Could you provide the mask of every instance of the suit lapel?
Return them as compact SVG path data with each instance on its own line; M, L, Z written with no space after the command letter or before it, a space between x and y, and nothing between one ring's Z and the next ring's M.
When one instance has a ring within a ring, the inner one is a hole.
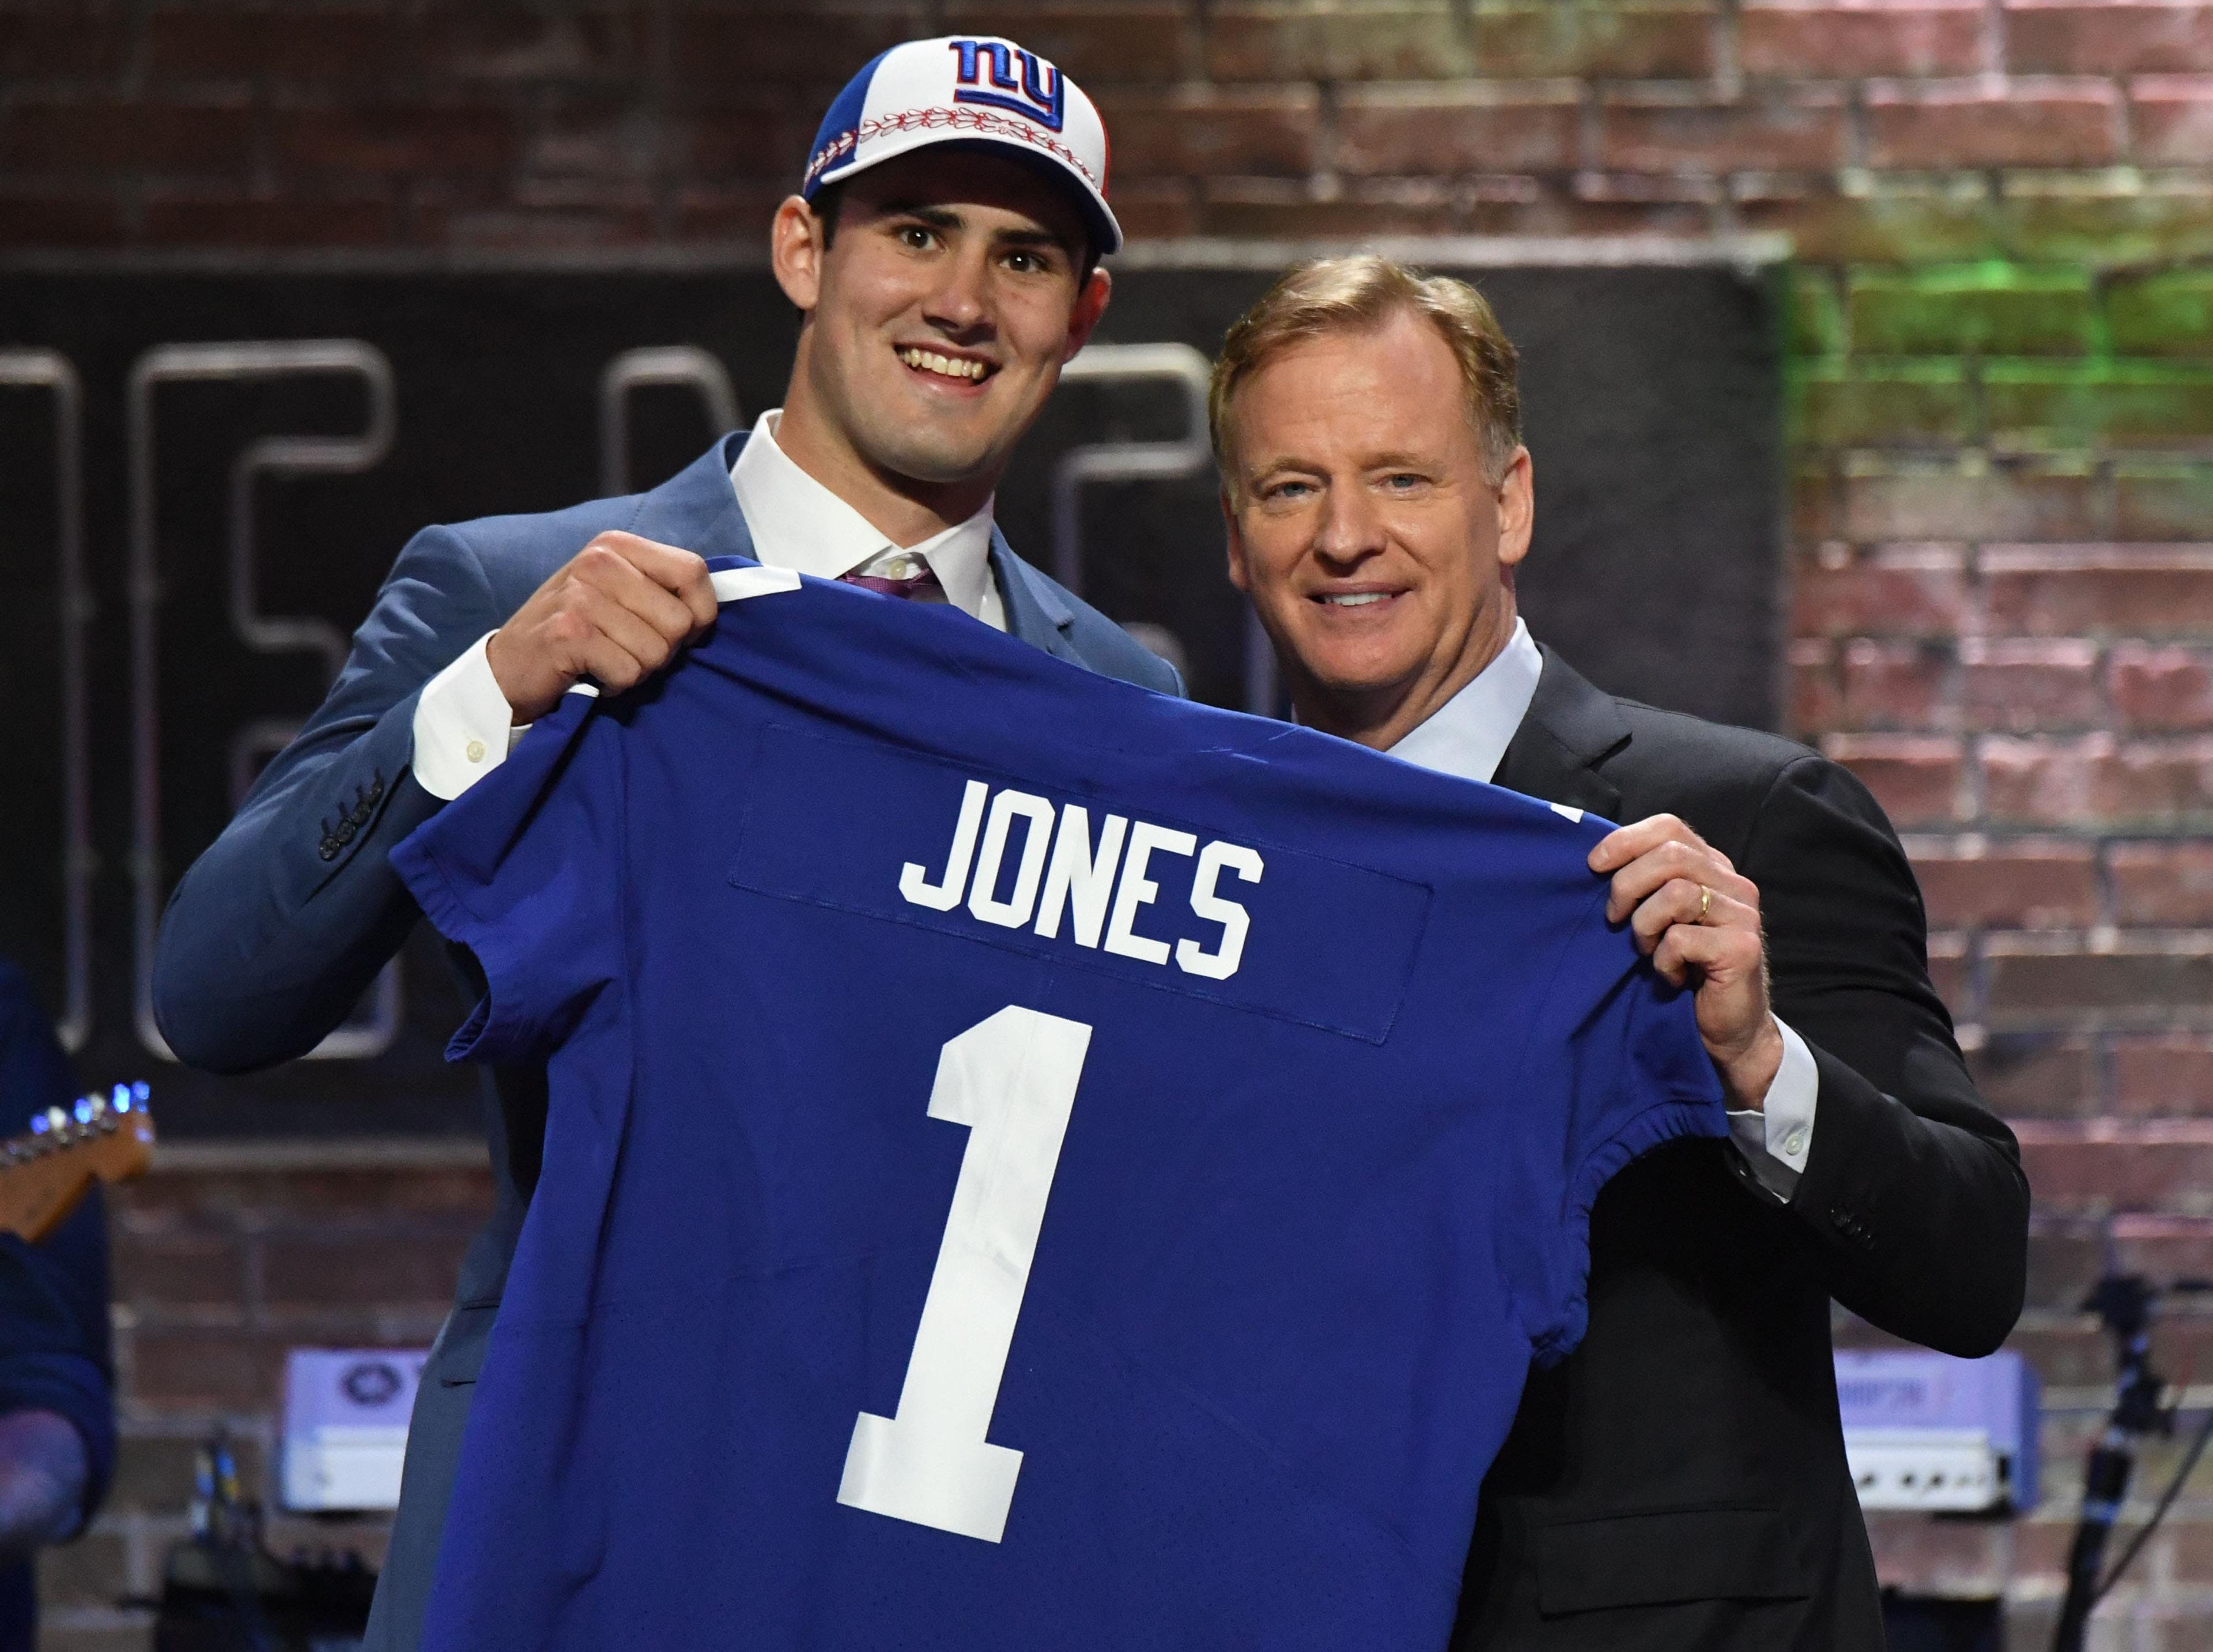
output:
M1571 805L1618 821L1620 791L1597 770L1596 765L1630 740L1630 728L1612 699L1575 672L1549 648L1542 649L1544 664L1533 700L1500 765L1493 783L1541 801Z
M991 564L1005 606L1009 633L1055 656L1082 664L1068 637L1074 614L1056 588L1012 552L996 525L992 533L990 553Z
M724 436L699 458L668 481L642 496L630 530L642 536L691 551L703 558L734 556L753 559L753 539L738 504L730 472L747 436L742 430Z

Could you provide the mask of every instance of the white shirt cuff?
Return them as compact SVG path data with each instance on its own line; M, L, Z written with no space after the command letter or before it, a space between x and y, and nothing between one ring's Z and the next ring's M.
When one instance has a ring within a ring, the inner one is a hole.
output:
M528 725L514 725L511 710L490 667L486 651L490 631L427 683L420 694L412 723L412 768L418 783L431 795L447 802L454 799L502 763Z
M1810 1156L1819 1083L1818 1070L1810 1050L1800 1035L1777 1017L1773 1020L1783 1043L1783 1055L1761 1109L1729 1113L1731 1137L1755 1179L1778 1199L1789 1199Z

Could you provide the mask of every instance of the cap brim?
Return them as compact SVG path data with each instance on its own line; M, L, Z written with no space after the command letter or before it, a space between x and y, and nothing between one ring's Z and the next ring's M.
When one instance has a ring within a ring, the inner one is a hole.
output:
M1027 162L1043 176L1062 187L1078 204L1100 256L1119 252L1125 241L1119 225L1104 198L1077 173L1020 140L970 131L954 137L925 130L875 141L866 161L850 161L825 169L802 193L809 200L821 188L905 155L931 147L993 150Z

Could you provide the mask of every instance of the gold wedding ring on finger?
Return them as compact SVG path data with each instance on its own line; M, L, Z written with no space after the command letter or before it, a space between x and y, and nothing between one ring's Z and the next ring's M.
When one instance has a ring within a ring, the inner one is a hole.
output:
M1700 885L1700 904L1694 922L1703 924L1705 920L1710 907L1712 892L1710 887Z

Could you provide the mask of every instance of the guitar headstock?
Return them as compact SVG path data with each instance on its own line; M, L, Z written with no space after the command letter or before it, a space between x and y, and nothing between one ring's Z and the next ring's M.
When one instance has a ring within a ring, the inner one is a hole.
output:
M148 1106L149 1087L142 1082L82 1096L69 1108L54 1106L33 1118L27 1131L0 1143L0 1228L34 1243L46 1236L72 1212L95 1180L114 1182L141 1176L150 1164L155 1132Z

